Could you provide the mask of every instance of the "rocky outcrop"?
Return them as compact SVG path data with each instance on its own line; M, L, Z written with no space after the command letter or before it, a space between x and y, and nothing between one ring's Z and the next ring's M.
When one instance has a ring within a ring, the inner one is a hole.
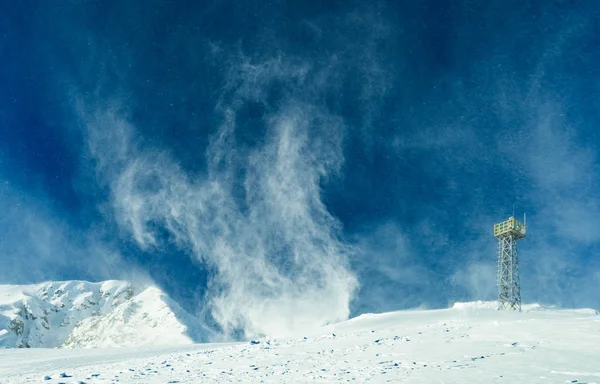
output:
M192 315L186 311L159 289L155 287L137 289L128 282L120 281L109 281L98 283L79 281L67 281L18 286L12 285L0 285L0 347L44 347L48 348L61 347L82 348L170 344L188 344L208 341L211 336L211 331Z

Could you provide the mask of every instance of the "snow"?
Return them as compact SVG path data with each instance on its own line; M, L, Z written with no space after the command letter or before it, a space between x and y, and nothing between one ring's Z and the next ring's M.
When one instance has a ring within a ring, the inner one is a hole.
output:
M137 288L126 282L120 281L107 281L99 283L93 283L81 281L68 281L66 282L50 282L34 285L0 285L0 347L65 347L78 348L176 344L190 344L207 341L212 333L199 321L155 287Z
M419 310L363 315L350 320L307 331L304 336L287 338L264 338L241 343L151 347L70 350L66 349L0 349L0 382L8 384L40 382L49 377L47 382L81 383L174 383L255 383L303 383L307 382L328 383L382 383L393 382L430 383L434 382L453 383L600 383L600 318L595 310L566 310L526 304L522 313L495 311L495 303L459 303L452 308L441 310Z

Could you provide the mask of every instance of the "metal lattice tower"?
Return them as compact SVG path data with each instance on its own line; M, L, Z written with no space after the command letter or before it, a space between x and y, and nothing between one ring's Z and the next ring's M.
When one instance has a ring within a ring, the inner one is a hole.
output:
M499 304L498 309L509 309L521 311L520 279L519 278L518 253L517 241L526 237L526 225L519 222L514 217L510 217L508 220L494 225L494 234L498 241L498 272L497 281L499 296L498 300Z

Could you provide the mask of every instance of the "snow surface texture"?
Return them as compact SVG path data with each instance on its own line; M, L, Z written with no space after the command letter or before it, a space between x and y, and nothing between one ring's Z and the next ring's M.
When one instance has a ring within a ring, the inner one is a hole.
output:
M600 383L600 318L595 310L562 310L527 304L522 313L495 311L495 303L463 303L444 310L395 312L375 315L370 314L308 332L302 337L275 339L261 339L243 343L129 349L81 350L24 350L12 349L0 350L0 382L5 384L39 382L45 380L51 383L259 383L333 383L337 382L372 383L404 382L425 383Z
M154 287L138 290L129 283L120 281L108 281L100 283L71 281L67 282L51 282L34 285L0 285L0 347L74 347L78 348L178 344L188 344L207 341L211 333L198 320L165 295L162 291Z

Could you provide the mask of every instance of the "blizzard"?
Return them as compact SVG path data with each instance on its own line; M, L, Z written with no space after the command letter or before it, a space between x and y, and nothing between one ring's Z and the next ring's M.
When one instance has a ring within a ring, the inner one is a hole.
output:
M266 337L246 342L94 349L0 349L0 383L6 383L250 383L398 383L600 383L600 315L593 309L560 309L532 304L523 306L523 312L496 311L494 302L456 303L452 308L436 310L412 310L378 314L368 314L285 338Z

